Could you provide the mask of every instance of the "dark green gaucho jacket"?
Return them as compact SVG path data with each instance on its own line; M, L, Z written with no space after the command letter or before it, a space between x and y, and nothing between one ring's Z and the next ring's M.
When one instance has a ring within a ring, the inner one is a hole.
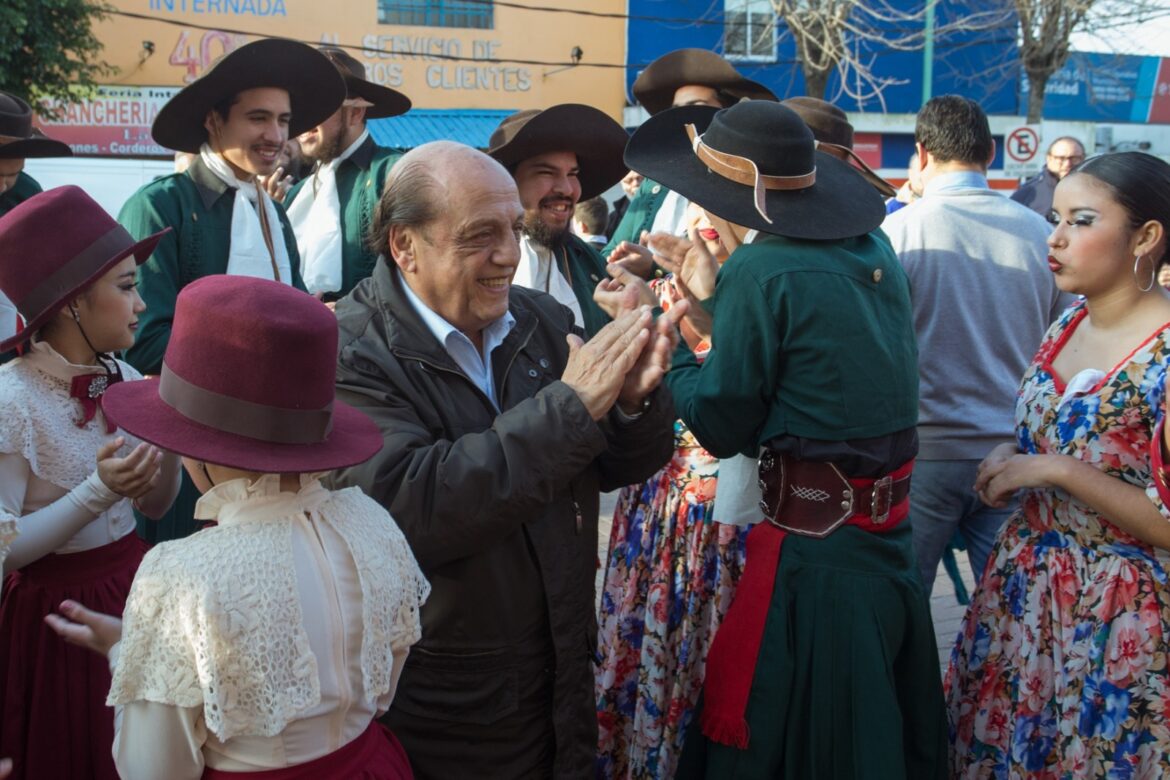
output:
M357 283L371 274L379 253L367 245L367 238L375 209L382 195L389 172L403 154L403 150L378 147L371 136L352 155L337 166L337 182L342 220L342 285L340 290L326 295L325 300L336 300L348 294ZM311 175L297 183L289 193L285 202L287 208L302 190L312 179Z
M140 188L123 206L117 220L138 240L169 226L174 229L162 238L150 259L138 268L139 291L147 307L139 320L139 329L135 344L126 354L127 361L144 374L158 374L170 335L176 297L186 284L208 275L226 273L229 253L232 215L236 190L229 187L196 158L186 172L163 177ZM283 209L277 208L289 257L294 288L305 289L300 274L300 262L294 235Z
M666 187L649 179L645 179L629 205L624 215L607 244L601 251L602 256L606 257L623 241L638 242L643 231L649 231L659 210L669 191Z
M15 206L36 194L42 192L42 188L37 181L22 170L18 175L13 187L0 194L0 217L12 210Z
M591 337L611 320L593 300L593 294L596 287L601 280L609 278L606 269L606 262L596 249L575 235L570 234L566 238L563 250L554 250L558 268L570 281L575 295L581 307L587 336Z
M232 214L236 190L227 186L197 158L186 172L161 178L140 188L124 205L118 220L137 240L170 226L174 229L162 238L148 261L140 266L138 272L139 291L147 308L139 317L139 330L134 346L126 352L126 360L144 374L159 374L170 335L177 296L185 285L204 276L226 273L229 251ZM199 493L184 472L180 493L168 513L156 522L137 513L139 534L150 543L185 537L196 529L193 513ZM295 239L283 209L277 207L289 257L293 286L304 289Z

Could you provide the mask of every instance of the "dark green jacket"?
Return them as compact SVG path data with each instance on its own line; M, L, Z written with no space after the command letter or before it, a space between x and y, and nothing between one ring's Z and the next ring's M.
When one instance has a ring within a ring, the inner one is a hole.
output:
M667 188L649 179L645 179L615 230L608 243L601 251L602 256L606 257L623 241L638 242L643 231L649 231L660 208L669 191Z
M609 277L606 271L606 262L596 249L575 235L569 234L564 245L565 256L557 256L557 264L563 274L569 279L582 310L586 335L591 337L611 319L593 300L593 294L598 282Z
M176 298L185 285L203 276L226 273L229 252L231 220L236 190L227 186L197 158L186 172L161 178L142 187L126 202L119 215L119 222L138 240L169 226L174 229L162 238L150 259L138 268L139 291L147 307L139 319L138 333L134 346L126 352L126 360L144 374L158 374L170 335ZM300 262L294 235L282 208L278 208L292 273L293 286L304 289L299 270Z
M388 174L392 167L403 154L402 150L378 147L371 136L348 158L338 165L337 182L342 220L342 287L338 292L326 295L325 300L334 300L345 296L358 282L371 274L379 253L367 247L366 239L371 225L374 211L382 194ZM295 185L286 198L286 208L313 177L308 177Z
M17 205L36 194L42 192L42 188L37 181L21 170L13 186L0 195L0 216L4 215Z
M681 344L666 380L680 415L705 448L720 458L743 452L756 455L758 445L786 435L830 442L883 436L915 426L917 419L918 382L916 341L912 317L909 282L884 233L878 230L865 236L837 241L804 241L766 235L735 250L719 271L714 298L714 327L711 349L701 366L686 346Z

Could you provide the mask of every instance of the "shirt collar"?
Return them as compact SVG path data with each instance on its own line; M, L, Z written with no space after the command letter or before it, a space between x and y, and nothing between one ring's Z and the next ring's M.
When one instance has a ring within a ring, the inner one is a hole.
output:
M939 174L930 179L924 188L923 198L934 193L964 189L988 189L989 187L986 175L975 171L958 171Z
M445 349L449 350L450 338L462 339L471 344L470 339L456 327L426 305L411 288L399 269L394 269L398 275L406 298L428 329ZM484 344L498 344L511 329L515 323L515 319L510 310L506 310L504 315L491 323L484 330Z

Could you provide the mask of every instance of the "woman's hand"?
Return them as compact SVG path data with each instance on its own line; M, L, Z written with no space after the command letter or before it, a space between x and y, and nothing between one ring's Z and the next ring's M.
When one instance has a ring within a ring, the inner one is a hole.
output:
M994 448L983 460L977 468L976 481L974 487L975 492L979 493L985 488L989 480L988 469L999 464L1020 453L1016 444L1009 442L1004 442Z
M97 455L97 467L99 478L112 491L127 498L136 499L153 489L158 479L163 453L158 447L141 442L130 454L123 458L118 458L114 455L125 442L124 437L119 436L101 446Z
M46 623L59 635L68 642L89 649L107 657L111 647L121 640L122 622L118 617L92 611L75 601L67 600L58 605L61 615L49 614L44 618Z
M1057 487L1063 469L1075 459L1068 456L1015 454L1008 457L1002 457L989 465L990 455L979 468L976 485L976 490L981 500L987 505L998 508L1005 507L1018 490L1029 488L1048 488Z

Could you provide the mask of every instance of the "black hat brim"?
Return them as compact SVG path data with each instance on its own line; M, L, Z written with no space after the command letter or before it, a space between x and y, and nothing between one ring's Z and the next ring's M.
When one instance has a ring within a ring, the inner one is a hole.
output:
M348 98L361 98L374 105L366 108L365 116L369 119L385 118L406 114L412 108L412 101L405 95L395 90L375 83L352 76L344 76Z
M18 140L0 145L0 159L31 159L65 157L74 156L71 148L65 143L44 137L34 137Z
M704 105L673 108L651 117L635 131L626 148L625 163L632 169L676 192L710 212L732 223L767 233L796 239L833 240L864 235L879 227L886 216L884 201L871 184L853 167L824 152L816 152L816 181L812 186L799 190L767 190L764 205L771 224L755 209L752 187L737 183L712 172L695 154L685 128L693 123L699 133L704 132L718 110Z
M581 193L579 200L583 201L600 195L620 181L629 170L622 157L629 137L624 128L601 110L582 104L560 104L541 111L525 124L506 144L494 149L489 149L488 154L510 169L521 161L543 153L555 151L573 151L578 158Z
M305 44L290 40L272 38L252 42L227 54L200 78L183 89L162 107L152 126L152 137L162 146L179 151L197 153L208 138L204 123L208 112L217 104L244 90L256 88L278 88L289 92L291 111L289 137L294 137L316 126L328 118L339 108L346 97L346 84L335 66L320 52Z

